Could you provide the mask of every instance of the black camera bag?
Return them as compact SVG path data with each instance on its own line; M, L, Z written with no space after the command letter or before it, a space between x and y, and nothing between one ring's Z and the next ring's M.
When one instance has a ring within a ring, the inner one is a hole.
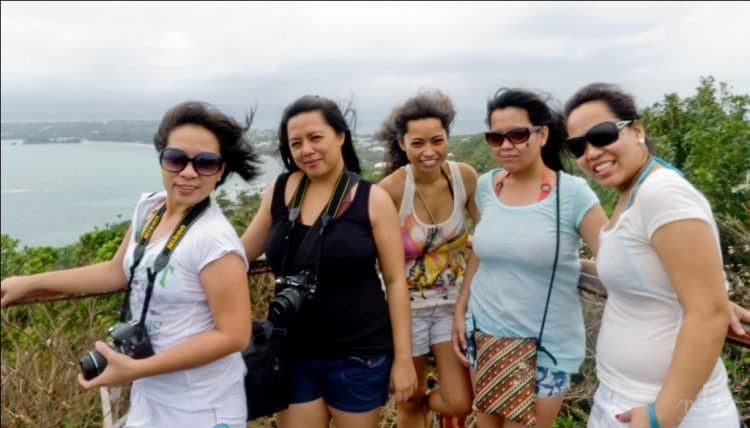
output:
M253 321L252 328L252 344L241 353L247 367L247 374L244 379L245 390L247 395L247 402L248 420L270 415L287 408L291 397L291 379L288 367L287 353L285 347L286 329L274 328L270 320Z
M289 368L289 358L287 338L287 330L281 326L276 326L269 320L253 320L251 343L242 353L247 369L244 381L245 386L248 421L273 414L287 408L291 399L292 380ZM325 209L306 234L296 254L292 269L287 269L287 255L285 250L283 263L285 273L296 271L311 264L314 256L315 274L317 279L320 250L323 234L327 225L334 219L348 190L359 181L359 176L345 170L338 182ZM309 179L304 174L293 197L289 212L289 231L296 224L300 211L300 207Z

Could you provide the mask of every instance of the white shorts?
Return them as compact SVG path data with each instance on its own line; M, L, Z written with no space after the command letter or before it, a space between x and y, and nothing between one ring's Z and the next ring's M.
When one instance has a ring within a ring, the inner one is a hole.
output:
M137 428L148 427L152 428L171 427L200 428L246 428L246 415L247 415L244 384L238 382L222 400L221 407L198 411L188 411L167 406L149 400L135 388L131 388L130 399L130 407L126 421L125 428Z
M679 428L739 428L739 417L737 409L730 392L728 390L720 396L702 397L698 398L692 406L681 423ZM600 384L594 396L594 403L588 421L587 428L628 428L630 424L617 421L615 415L620 414L632 408L644 406L648 403L642 403L629 400L611 391L605 386Z
M454 305L443 305L430 308L426 308L416 309L412 311L412 356L415 357L428 354L430 351L430 346L438 343L451 342L454 309Z

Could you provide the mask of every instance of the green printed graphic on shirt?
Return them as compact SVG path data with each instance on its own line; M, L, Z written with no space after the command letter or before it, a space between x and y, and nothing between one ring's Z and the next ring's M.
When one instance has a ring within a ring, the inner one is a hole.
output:
M147 318L145 323L150 339L153 340L157 339L160 330L164 323L163 321L150 319Z
M177 271L176 270L171 264L169 264L163 269L161 277L159 284L163 289L166 285L166 279L169 274L173 274Z

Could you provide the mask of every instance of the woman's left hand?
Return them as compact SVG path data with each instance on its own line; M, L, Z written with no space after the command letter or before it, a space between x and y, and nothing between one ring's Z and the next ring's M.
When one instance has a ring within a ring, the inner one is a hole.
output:
M390 376L390 387L397 403L404 402L407 400L413 395L417 388L417 381L416 374L412 359L408 357L404 358L394 359Z
M744 308L735 303L730 301L729 303L730 319L730 327L734 333L740 336L743 336L747 334L744 329L742 323L750 324L750 310Z
M638 407L634 408L615 416L618 421L625 423L629 423L631 428L650 428L650 424L648 416L648 412L646 407Z
M78 377L78 381L81 386L86 389L90 389L102 386L108 386L110 387L124 385L132 381L138 377L134 365L136 360L124 354L118 352L102 341L97 341L94 347L107 361L106 367L102 373L90 380L85 380L83 374L79 373Z

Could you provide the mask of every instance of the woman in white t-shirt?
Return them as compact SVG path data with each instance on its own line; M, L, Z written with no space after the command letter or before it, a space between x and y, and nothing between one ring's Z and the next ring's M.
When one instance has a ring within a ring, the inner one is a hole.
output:
M106 262L72 269L11 278L2 281L2 307L35 290L49 290L68 293L93 293L129 289L122 321L143 321L154 355L135 358L116 351L99 340L95 345L97 353L90 353L85 377L79 374L79 383L85 388L121 385L133 382L126 427L246 427L246 404L244 386L245 365L239 352L247 346L250 337L251 311L246 271L248 264L239 237L216 203L207 198L234 171L248 181L258 174L258 158L243 136L247 129L206 103L186 102L176 106L166 113L153 140L159 154L164 192L143 195L136 206L131 225L112 259ZM149 275L166 245L173 250L167 264L155 276ZM184 233L180 233L183 219L196 206L205 207ZM142 257L137 256L136 247L144 248ZM152 291L150 301L146 294L150 282ZM141 318L145 302L149 301L145 316ZM181 236L175 247L173 237Z
M588 427L739 427L738 413L728 387L727 376L720 354L729 319L727 312L728 304L718 231L709 203L676 169L654 156L632 98L613 85L595 83L579 89L566 104L567 128L570 136L565 145L585 173L601 185L618 189L620 196L609 223L600 232L596 271L609 293L602 320L596 349L597 375L600 383L588 423Z

